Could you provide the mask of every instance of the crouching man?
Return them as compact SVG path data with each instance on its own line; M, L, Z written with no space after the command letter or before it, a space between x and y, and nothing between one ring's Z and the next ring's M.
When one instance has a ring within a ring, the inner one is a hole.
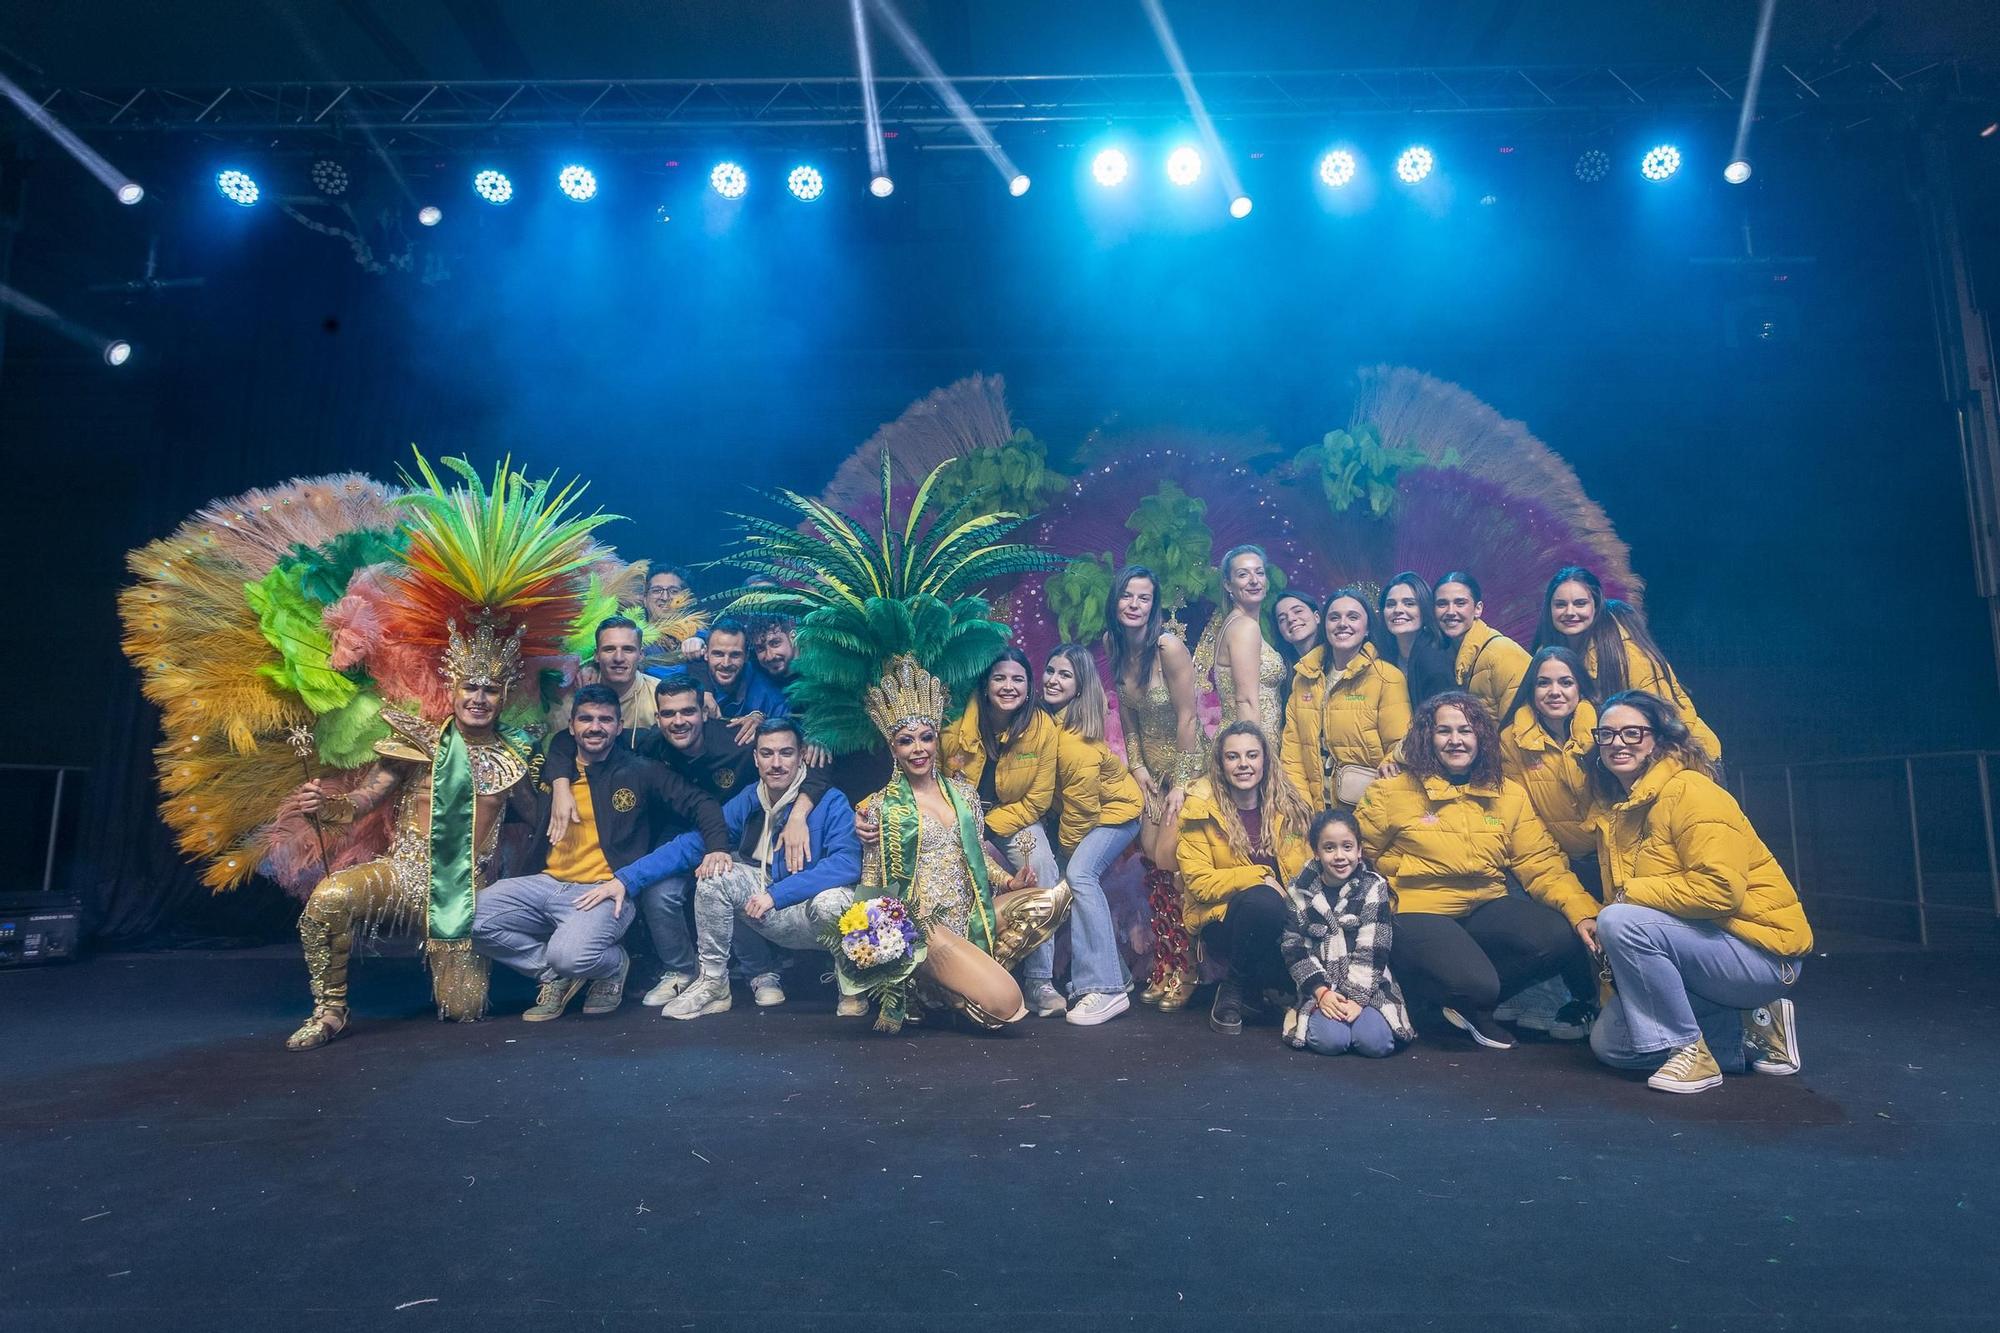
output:
M477 897L472 933L475 951L541 982L539 998L522 1016L530 1022L559 1018L573 998L588 985L584 1013L609 1013L621 1003L630 960L620 941L636 915L630 895L647 882L634 876L659 838L686 829L698 877L719 873L730 866L728 831L716 802L661 765L617 743L622 726L619 699L610 686L591 684L576 691L568 731L575 743L578 773L574 788L578 816L553 844L548 837L550 793L540 782L531 865L539 871L494 883Z
M723 813L735 850L735 864L722 873L699 881L695 893L696 951L700 974L696 982L664 1004L663 1016L684 1020L725 1011L732 1005L727 966L734 934L740 923L782 948L823 949L822 936L854 901L854 888L860 877L861 855L851 805L838 789L826 789L806 818L810 852L803 865L791 866L777 838L806 780L802 734L793 720L779 718L762 721L756 728L753 757L759 780L724 805ZM841 998L839 1012L844 1016L865 1015L866 1005L859 996Z

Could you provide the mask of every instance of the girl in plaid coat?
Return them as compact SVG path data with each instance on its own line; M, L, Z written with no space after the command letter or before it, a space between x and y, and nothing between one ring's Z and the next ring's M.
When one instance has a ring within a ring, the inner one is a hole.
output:
M1287 890L1289 921L1281 937L1281 954L1298 989L1299 1005L1284 1016L1283 1037L1290 1045L1329 1055L1352 1051L1368 1057L1384 1057L1415 1037L1401 993L1387 968L1394 926L1388 882L1362 860L1359 829L1349 813L1330 809L1311 825L1310 840L1314 856Z

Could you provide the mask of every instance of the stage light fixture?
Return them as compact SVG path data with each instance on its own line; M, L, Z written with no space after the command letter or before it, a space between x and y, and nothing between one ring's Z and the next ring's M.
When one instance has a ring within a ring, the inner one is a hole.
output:
M576 202L587 202L596 195L598 187L597 179L592 171L579 164L571 164L563 168L559 174L558 183L561 190L567 197Z
M1990 123L1978 132L1980 138L1989 138L1994 137L1996 133L2000 133L2000 121Z
M1342 149L1337 149L1324 154L1319 165L1319 176L1323 183L1331 188L1341 188L1352 182L1358 170L1357 159L1352 152Z
M473 182L476 193L483 199L493 205L501 205L507 203L513 195L511 180L502 172L490 168L476 173Z
M710 176L710 183L715 192L724 198L733 200L742 198L747 191L748 180L746 170L734 161L723 161L714 167Z
M1723 174L1726 181L1731 184L1738 185L1744 184L1751 178L1752 170L1751 164L1746 159L1737 159L1728 164L1725 168Z
M1030 178L1025 174L1017 173L1009 181L1009 193L1014 197L1021 197L1027 193L1031 185Z
M1649 181L1663 182L1671 178L1681 166L1681 153L1675 145L1663 143L1650 148L1641 159L1640 168L1642 176Z
M672 218L669 206L664 203L656 207L655 214L658 221L663 224L671 223Z
M349 185L349 179L343 165L330 159L320 159L313 164L310 170L310 178L315 188L322 194L329 197L337 197L346 193Z
M216 180L217 189L226 199L240 206L248 207L257 203L262 194L257 182L245 172L233 168L218 173Z
M418 210L418 219L421 225L428 227L435 227L441 221L442 215L441 209L434 205L426 205Z
M1202 174L1203 162L1200 153L1191 146L1182 146L1173 150L1167 158L1165 168L1168 179L1176 186L1186 187L1195 183Z
M114 340L106 344L103 350L103 359L109 366L116 367L124 365L130 358L133 350L129 342L122 340Z
M1435 164L1434 154L1428 147L1421 145L1411 145L1399 155L1396 165L1396 171L1399 178L1407 184L1418 184L1430 174Z
M1603 181L1608 174L1610 166L1609 156L1602 149L1592 148L1582 153L1575 164L1575 174L1578 180L1587 183L1597 183Z
M800 201L808 202L818 199L824 193L824 181L820 171L808 165L799 165L788 174L787 184L790 193Z
M873 176L870 183L870 193L878 198L888 198L893 192L895 187L892 178L885 174Z
M1246 194L1237 196L1231 200L1229 207L1230 214L1233 218L1240 219L1248 216L1252 210L1253 200Z
M1111 188L1121 184L1129 177L1130 165L1128 157L1121 149L1107 148L1096 154L1091 167L1093 177L1100 186Z

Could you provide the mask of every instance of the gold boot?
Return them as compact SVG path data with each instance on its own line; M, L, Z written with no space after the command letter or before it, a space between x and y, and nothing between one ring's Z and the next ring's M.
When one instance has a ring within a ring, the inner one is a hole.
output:
M1071 902L1071 892L1065 881L1052 887L1022 890L1001 895L994 901L998 927L992 957L1009 972L1025 957L1054 934L1068 914Z
M1158 1005L1167 991L1170 975L1163 973L1158 977L1151 980L1138 994L1137 998L1141 1004Z
M1170 971L1163 979L1162 994L1156 1005L1163 1012L1172 1012L1184 1008L1192 998L1197 984L1191 971L1176 969Z
M344 1032L348 1024L347 1009L319 1006L305 1023L287 1039L286 1050L305 1051L323 1046Z

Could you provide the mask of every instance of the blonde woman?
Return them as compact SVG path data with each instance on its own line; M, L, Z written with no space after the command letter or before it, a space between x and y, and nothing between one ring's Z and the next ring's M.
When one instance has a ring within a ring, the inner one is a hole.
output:
M1290 914L1285 888L1305 866L1310 854L1307 838L1312 816L1295 787L1283 775L1267 737L1255 722L1234 722L1217 735L1209 776L1193 786L1182 809L1178 859L1185 886L1184 923L1201 938L1205 952L1228 960L1228 970L1217 989L1210 1013L1210 1026L1224 1035L1241 1034L1246 994L1258 994L1266 984L1291 988L1279 943Z

